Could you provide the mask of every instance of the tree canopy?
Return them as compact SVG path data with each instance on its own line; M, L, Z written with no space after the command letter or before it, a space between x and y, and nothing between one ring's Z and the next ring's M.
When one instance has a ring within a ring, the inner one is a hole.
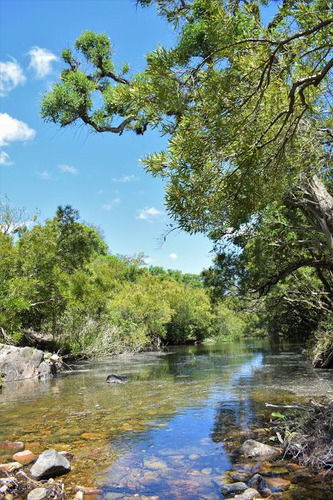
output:
M166 198L170 212L176 219L179 226L191 232L205 231L215 239L239 226L274 200L282 199L286 191L300 182L300 172L307 178L318 172L327 170L332 142L331 89L333 14L329 2L324 0L268 2L276 10L275 17L267 24L263 12L266 1L222 2L218 0L169 1L165 0L152 1L142 0L141 5L156 4L160 13L176 26L178 37L177 44L171 50L160 47L147 55L147 67L142 73L125 77L129 69L127 64L117 73L112 58L112 47L108 36L87 31L77 39L73 52L67 49L62 54L67 65L54 89L45 95L41 111L45 119L66 126L80 120L98 132L122 133L128 129L143 134L147 126L157 127L170 138L167 151L153 154L145 160L146 168L154 174L166 177L168 181Z

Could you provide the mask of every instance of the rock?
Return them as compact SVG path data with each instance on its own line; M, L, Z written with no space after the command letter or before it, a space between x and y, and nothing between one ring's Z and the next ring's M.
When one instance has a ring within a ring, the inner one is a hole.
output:
M262 498L260 494L256 489L252 488L248 488L242 493L238 495L235 495L234 499L235 498L241 500L250 500L260 498Z
M74 497L73 496L73 500L84 500L84 493L81 491L77 491Z
M29 492L28 497L27 495L27 500L40 500L47 499L48 497L48 492L46 488L42 487L38 488L36 488Z
M232 497L239 493L241 493L245 491L249 487L243 482L237 482L235 483L223 483L221 487L221 490L224 496L228 498L228 497Z
M31 452L32 451L26 450L24 451L19 452L15 454L14 454L12 458L13 460L22 464L28 464L35 460L36 459L36 455Z
M244 456L253 458L257 460L264 460L277 458L281 454L280 450L269 445L266 445L257 441L251 439L244 442L242 446L240 447L240 451Z
M230 474L230 478L235 481L238 482L245 482L249 479L251 475L248 472L244 471L231 471Z
M32 467L30 471L31 476L39 480L59 476L68 473L71 469L69 461L59 453L55 450L51 449L42 453L38 458L36 462Z
M278 492L285 491L290 487L291 481L278 477L268 477L264 479L265 485L265 486L270 489L272 493Z
M1 444L0 445L0 449L5 450L7 450L13 453L16 453L24 450L25 446L23 442L19 441L11 442L12 441L8 441Z
M74 456L73 454L67 451L63 451L59 452L60 454L60 455L64 456L67 460L71 462L73 460Z
M260 474L255 474L250 480L248 484L252 488L259 490L262 482L262 478Z
M107 383L112 384L119 384L124 382L124 378L123 377L119 377L115 375L111 374L107 376L106 381Z
M48 363L44 361L39 365L38 370L38 377L41 379L46 379L51 377L52 376L56 376L57 372L56 364L52 363Z
M303 483L307 481L308 482L313 482L314 477L312 473L307 468L303 467L293 472L291 478L292 476L292 482L295 483Z
M44 378L54 376L51 370L51 366L43 362L44 356L43 351L30 347L18 347L0 344L0 372L4 375L5 382L8 382L30 378L37 378L42 372Z
M298 464L294 463L288 463L286 466L286 467L290 472L294 472L300 469L304 469L304 467Z
M145 459L144 462L144 466L152 470L158 470L167 468L167 466L166 462L160 459L156 458L151 458L149 459Z
M80 486L76 486L74 489L75 492L81 492L85 495L83 496L90 495L98 495L102 493L102 491L101 489L93 488L89 488Z
M8 463L0 464L0 471L5 472L12 472L21 468L22 468L22 464L18 462L12 462Z
M269 488L265 487L261 487L259 491L259 492L262 496L266 498L266 497L270 497L272 494L271 490Z

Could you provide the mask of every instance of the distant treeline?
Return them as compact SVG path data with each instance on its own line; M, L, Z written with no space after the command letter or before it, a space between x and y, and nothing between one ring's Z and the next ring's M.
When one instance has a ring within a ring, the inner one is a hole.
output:
M153 266L147 268L141 255L132 257L111 255L99 231L95 228L80 221L78 212L70 206L58 207L55 216L42 224L36 222L29 230L23 220L23 212L11 209L5 202L2 206L0 241L0 340L24 345L34 339L50 339L54 347L73 354L93 355L145 349L164 344L176 344L201 341L209 337L229 336L236 337L241 336L249 329L250 317L243 309L239 299L231 295L212 300L212 290L204 276L188 274Z

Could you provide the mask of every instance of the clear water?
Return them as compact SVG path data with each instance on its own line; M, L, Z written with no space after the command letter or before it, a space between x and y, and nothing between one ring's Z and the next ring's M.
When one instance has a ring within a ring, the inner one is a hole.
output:
M63 477L67 487L78 485L99 487L103 490L100 498L107 500L132 497L170 499L223 499L220 486L223 474L232 467L229 443L230 435L234 434L233 440L244 440L250 426L266 412L265 402L298 401L304 397L333 395L333 373L314 371L298 350L286 348L273 349L266 344L250 343L223 343L219 345L176 347L162 353L146 353L80 364L54 380L43 382L29 381L7 384L0 395L0 442L7 440L20 440L36 454L48 448L71 452L74 456L71 473ZM108 385L105 377L111 373L127 377L126 384Z

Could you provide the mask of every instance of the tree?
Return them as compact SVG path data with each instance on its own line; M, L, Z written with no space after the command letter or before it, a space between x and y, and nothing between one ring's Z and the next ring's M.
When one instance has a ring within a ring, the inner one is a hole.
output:
M145 162L147 169L155 175L163 175L168 181L166 196L168 207L180 227L190 232L205 231L216 241L229 232L234 231L273 201L283 201L289 192L288 200L318 220L327 236L327 244L332 248L333 221L330 213L333 201L316 175L330 168L332 139L330 128L333 120L328 114L331 103L332 34L333 18L330 3L324 0L314 0L306 4L300 0L287 0L279 4L275 18L267 25L261 18L261 3L256 1L223 3L218 0L171 1L167 0L141 0L141 5L156 4L161 14L177 26L179 37L176 47L168 50L161 47L147 55L147 67L145 71L130 78L124 78L125 67L118 75L112 61L111 43L107 36L85 31L77 40L74 48L90 67L84 71L78 58L69 50L63 51L63 58L68 66L53 90L44 96L42 111L44 119L66 126L80 120L98 132L122 133L126 130L144 131L147 126L156 127L169 134L169 150L148 156Z

